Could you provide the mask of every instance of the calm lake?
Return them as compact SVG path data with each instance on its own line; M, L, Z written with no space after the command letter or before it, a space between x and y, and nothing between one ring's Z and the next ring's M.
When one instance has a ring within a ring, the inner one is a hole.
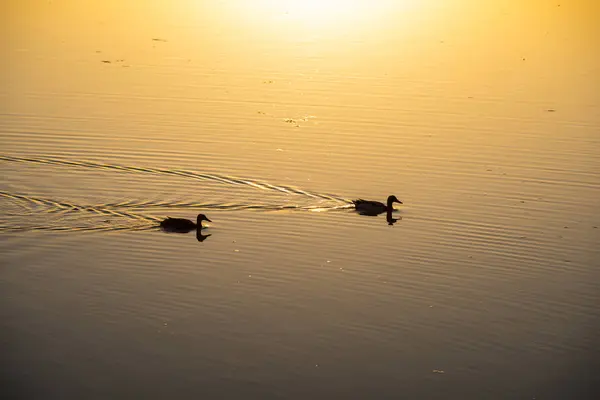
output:
M319 1L311 0L136 1L8 0L2 4L0 118L0 293L1 385L4 399L592 399L600 388L600 3L592 1L444 0ZM162 232L157 225L168 216L194 220L200 212L211 218L200 235ZM384 201L391 193L403 201L391 215L365 216L354 211L353 199Z

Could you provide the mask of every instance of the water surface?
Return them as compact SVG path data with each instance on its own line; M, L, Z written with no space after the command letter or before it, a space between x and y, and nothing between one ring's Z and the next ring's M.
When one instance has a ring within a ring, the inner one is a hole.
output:
M592 398L597 388L600 260L600 126L598 6L594 2L506 1L347 1L228 1L219 2L53 1L12 1L5 4L0 124L2 181L0 185L2 376L2 386L16 398L408 398L423 399ZM167 216L193 219L202 211L213 221L200 242L194 234L165 234L156 227ZM359 197L382 201L391 193L403 200L389 225L385 215L361 217L352 210L351 200Z

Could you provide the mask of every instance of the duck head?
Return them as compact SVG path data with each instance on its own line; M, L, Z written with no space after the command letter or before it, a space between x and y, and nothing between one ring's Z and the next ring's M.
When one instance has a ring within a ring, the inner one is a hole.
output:
M197 225L200 226L201 226L202 221L204 221L213 222L210 219L203 214L198 214L197 219Z
M398 200L395 195L390 195L387 200L388 207L389 206L390 206L395 202L400 203L398 204L403 204L402 201Z

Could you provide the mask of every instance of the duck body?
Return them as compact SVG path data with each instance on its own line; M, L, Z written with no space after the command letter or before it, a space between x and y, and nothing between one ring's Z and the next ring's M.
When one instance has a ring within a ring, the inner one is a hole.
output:
M363 215L370 215L375 216L380 214L384 212L393 212L393 203L396 202L401 204L403 203L394 196L395 195L390 195L387 200L386 204L376 201L372 201L360 199L354 200L353 201L356 211Z
M168 217L160 223L160 228L165 231L170 232L183 233L187 233L193 230L200 231L203 227L201 222L205 220L209 222L213 222L203 214L199 214L196 223L190 220L181 218L174 218Z

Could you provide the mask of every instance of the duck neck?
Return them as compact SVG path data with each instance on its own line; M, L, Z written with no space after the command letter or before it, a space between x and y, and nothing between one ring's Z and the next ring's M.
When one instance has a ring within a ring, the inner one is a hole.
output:
M387 202L387 211L391 212L393 209L393 199L388 199Z

